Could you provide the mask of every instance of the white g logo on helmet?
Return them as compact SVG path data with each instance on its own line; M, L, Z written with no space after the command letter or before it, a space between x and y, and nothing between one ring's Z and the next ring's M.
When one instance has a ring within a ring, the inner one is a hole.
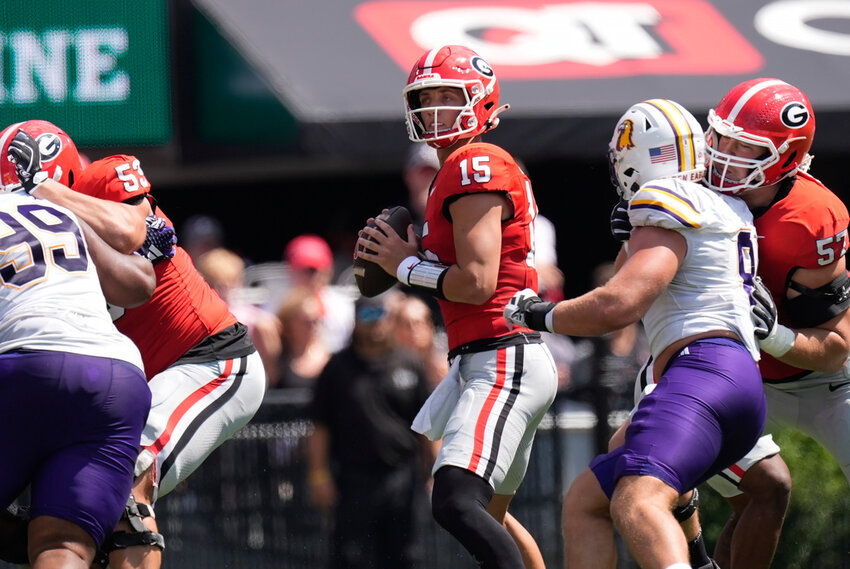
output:
M475 56L470 60L471 65L477 72L486 77L493 77L494 73L492 69L489 65L484 59L479 56Z
M780 116L782 122L787 128L797 129L805 126L809 119L808 109L801 103L796 101L787 104L781 111Z
M54 133L45 133L38 136L36 140L37 141L42 161L47 162L54 160L60 153L62 149L62 143L60 138Z

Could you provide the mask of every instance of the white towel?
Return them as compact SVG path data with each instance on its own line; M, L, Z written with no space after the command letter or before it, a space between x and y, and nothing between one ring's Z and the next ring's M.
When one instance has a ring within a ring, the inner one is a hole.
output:
M427 399L413 421L411 427L414 431L424 435L431 441L436 441L441 439L447 423L460 397L461 391L459 373L460 356L456 356L451 364L447 373Z

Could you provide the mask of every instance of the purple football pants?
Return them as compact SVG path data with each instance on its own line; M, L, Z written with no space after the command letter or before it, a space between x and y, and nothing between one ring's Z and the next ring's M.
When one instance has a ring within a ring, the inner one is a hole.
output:
M5 435L4 466L0 471L0 507L8 506L30 483L32 517L49 515L75 523L88 532L99 548L105 536L113 531L131 491L135 461L138 454L141 434L150 406L151 395L142 371L124 361L59 352L39 351L16 351L0 354L0 424Z
M695 487L741 458L751 449L762 432L766 417L766 404L759 369L746 348L738 342L723 338L711 338L695 341L672 358L655 389L641 401L626 432L625 445L594 459L589 465L607 496L611 497L618 481L622 476L643 475L656 477L682 493Z

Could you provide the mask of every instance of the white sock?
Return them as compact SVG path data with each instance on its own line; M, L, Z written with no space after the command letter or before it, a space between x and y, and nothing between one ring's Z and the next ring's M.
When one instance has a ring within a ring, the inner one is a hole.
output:
M690 564L688 563L675 563L665 568L668 569L692 569Z

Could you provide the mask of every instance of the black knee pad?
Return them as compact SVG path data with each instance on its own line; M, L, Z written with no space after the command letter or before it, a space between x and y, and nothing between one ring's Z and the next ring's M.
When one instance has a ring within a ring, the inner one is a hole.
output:
M674 508L672 513L677 521L681 523L689 519L696 511L699 505L699 495L697 489L694 488L690 500L685 504Z
M162 535L147 529L141 520L146 517L155 517L153 509L150 505L137 503L131 494L126 505L121 519L129 522L131 528L130 532L117 531L108 536L101 547L101 551L106 554L118 549L136 546L152 546L164 551L164 539Z

